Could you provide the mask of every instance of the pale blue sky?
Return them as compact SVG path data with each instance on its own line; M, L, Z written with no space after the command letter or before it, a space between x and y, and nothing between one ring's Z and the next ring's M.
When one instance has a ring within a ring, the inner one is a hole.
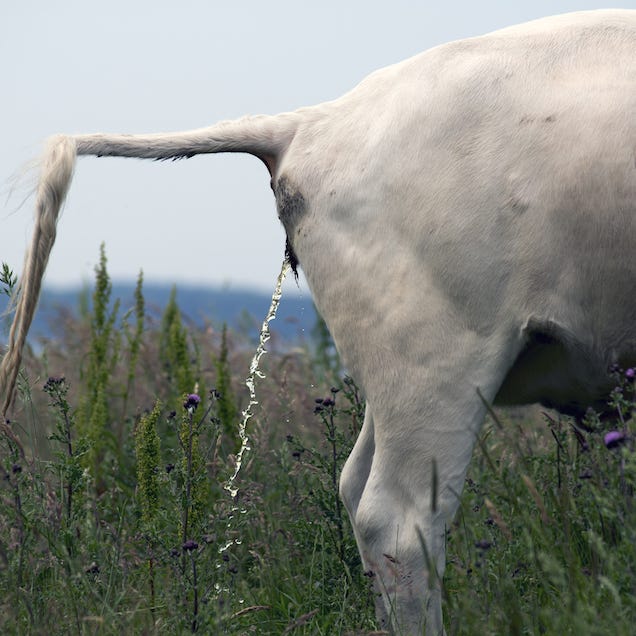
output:
M44 138L55 133L138 132L190 129L246 114L275 113L335 98L357 84L369 72L446 41L479 34L536 17L569 11L616 6L613 2L574 0L494 1L322 0L318 2L293 1L113 0L101 3L76 0L2 0L0 8L0 75L2 82L0 129L0 258L19 270L31 230L32 200L20 206L27 190L24 183L10 194L12 176L39 154ZM225 154L168 164L118 159L80 158L48 270L47 285L71 285L91 277L100 243L105 240L112 277L132 279L142 267L148 279L272 289L283 257L284 235L276 217L266 169L252 157ZM636 8L636 0L622 1L623 8Z

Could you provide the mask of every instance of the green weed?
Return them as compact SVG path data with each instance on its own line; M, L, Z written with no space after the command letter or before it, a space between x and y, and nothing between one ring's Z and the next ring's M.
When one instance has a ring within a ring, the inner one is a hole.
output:
M372 595L338 491L338 478L362 424L365 403L352 380L346 377L323 325L318 324L312 340L292 349L271 340L249 425L249 444L232 498L224 486L235 470L240 413L251 401L243 383L254 346L224 326L196 329L180 314L175 293L161 318L147 314L141 275L132 307L126 308L112 301L103 249L92 296L79 318L61 313L56 338L42 344L41 353L27 352L20 400L0 434L0 632L4 634L325 634L365 634L374 630ZM447 532L447 568L443 584L448 634L631 634L636 617L636 534L633 370L616 370L616 389L603 419L591 413L582 424L550 414L492 413L478 443L457 514ZM0 274L2 289L11 292L16 279L7 266ZM21 447L10 437L16 430L22 437Z

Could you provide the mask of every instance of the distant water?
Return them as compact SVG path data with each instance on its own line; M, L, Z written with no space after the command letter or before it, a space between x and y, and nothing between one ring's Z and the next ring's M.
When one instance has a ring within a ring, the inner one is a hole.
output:
M270 306L271 296L258 291L214 288L181 284L176 286L176 300L185 321L201 326L207 323L220 327L224 322L233 329L244 332L252 339L258 339L260 326ZM277 318L271 324L272 333L286 340L293 341L308 336L316 322L317 316L309 293L303 295L284 293L280 305ZM54 332L54 321L60 317L60 310L78 313L79 301L82 291L80 287L72 289L44 289L30 334L30 339L34 343L41 337L50 337ZM168 284L144 283L143 288L147 315L159 321L168 302L173 286ZM120 317L134 307L134 283L114 282L111 299L120 299L121 307L119 313ZM7 308L7 298L3 294L0 298L0 315ZM6 342L6 327L0 330L0 342ZM88 291L89 300L92 291Z

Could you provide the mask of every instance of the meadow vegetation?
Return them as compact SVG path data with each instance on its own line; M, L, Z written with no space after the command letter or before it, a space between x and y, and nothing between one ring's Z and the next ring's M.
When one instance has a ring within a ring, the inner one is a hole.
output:
M159 320L147 314L140 275L134 307L121 307L112 294L103 250L91 295L82 298L78 315L60 311L54 337L27 353L16 404L0 435L0 629L2 634L367 634L374 633L373 599L338 492L338 476L362 423L364 401L354 382L345 375L324 325L319 322L313 333L293 343L271 338L257 385L258 404L248 424L249 445L231 495L228 483L240 444L237 426L250 397L243 383L257 343L213 322L199 328L181 314L175 294ZM458 513L447 532L447 569L443 584L448 634L633 634L636 621L636 454L634 450L634 371L616 368L616 388L603 416L591 412L582 424L538 410L491 413L477 445ZM15 279L7 266L0 273L3 292L15 294Z

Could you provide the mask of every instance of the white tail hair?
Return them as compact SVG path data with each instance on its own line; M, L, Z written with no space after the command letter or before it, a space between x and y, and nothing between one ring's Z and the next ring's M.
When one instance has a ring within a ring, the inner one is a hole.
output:
M51 137L41 162L41 172L37 189L34 231L30 247L27 253L14 302L15 314L10 331L7 351L0 364L0 397L3 420L12 403L26 339L36 309L44 274L56 236L56 224L72 178L76 156L81 155L124 157L164 160L187 158L200 154L227 152L238 152L251 154L261 159L273 177L283 154L293 138L299 119L297 113L286 113L276 116L257 116L222 122L210 127L185 132L136 135L98 134Z

